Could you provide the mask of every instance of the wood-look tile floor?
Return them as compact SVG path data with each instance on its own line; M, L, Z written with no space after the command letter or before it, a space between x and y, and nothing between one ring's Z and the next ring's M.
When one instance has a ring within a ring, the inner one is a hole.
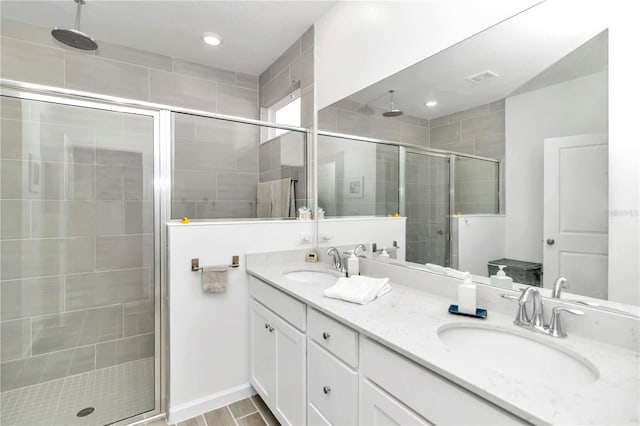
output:
M255 395L250 398L247 398L229 405L179 423L175 426L280 426L280 424L273 415L259 395ZM165 420L157 420L144 426L169 426Z

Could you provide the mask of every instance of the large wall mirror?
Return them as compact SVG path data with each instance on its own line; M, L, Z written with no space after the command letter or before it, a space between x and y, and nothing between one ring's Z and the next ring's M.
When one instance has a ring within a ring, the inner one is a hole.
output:
M604 15L583 10L579 18L561 2L544 2L323 109L318 112L318 204L328 216L400 215L407 217L406 234L397 238L409 268L433 264L472 272L480 282L487 282L494 263L506 263L517 282L550 288L557 277L566 276L571 284L566 297L583 302L638 313L628 300L616 300L608 283L609 160L608 121L608 23ZM391 245L392 241L379 241L378 245Z

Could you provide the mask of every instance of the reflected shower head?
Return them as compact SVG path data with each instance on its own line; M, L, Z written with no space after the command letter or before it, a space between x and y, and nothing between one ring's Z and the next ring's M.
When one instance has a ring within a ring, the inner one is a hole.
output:
M80 31L80 25L81 7L85 2L85 0L73 0L77 3L76 16L76 24L74 29L61 29L55 28L50 32L54 38L64 44L77 49L86 50L96 50L98 47L97 43L88 35Z
M403 111L400 110L395 108L394 105L393 96L395 91L393 90L389 90L390 98L390 106L389 110L388 110L382 114L385 117L395 117L399 116L403 114Z

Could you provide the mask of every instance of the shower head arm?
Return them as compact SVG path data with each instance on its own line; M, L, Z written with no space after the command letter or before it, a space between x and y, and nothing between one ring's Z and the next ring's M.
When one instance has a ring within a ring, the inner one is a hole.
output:
M76 31L80 31L81 10L82 5L85 3L85 0L74 0L77 4L76 12L75 29Z

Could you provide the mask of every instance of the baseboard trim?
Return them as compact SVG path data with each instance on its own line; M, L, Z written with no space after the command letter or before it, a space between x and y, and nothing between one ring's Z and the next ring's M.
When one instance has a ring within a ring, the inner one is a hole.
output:
M256 392L250 384L246 383L196 400L175 406L171 406L169 401L169 406L167 422L170 424L175 424L230 404L246 398L256 394Z

